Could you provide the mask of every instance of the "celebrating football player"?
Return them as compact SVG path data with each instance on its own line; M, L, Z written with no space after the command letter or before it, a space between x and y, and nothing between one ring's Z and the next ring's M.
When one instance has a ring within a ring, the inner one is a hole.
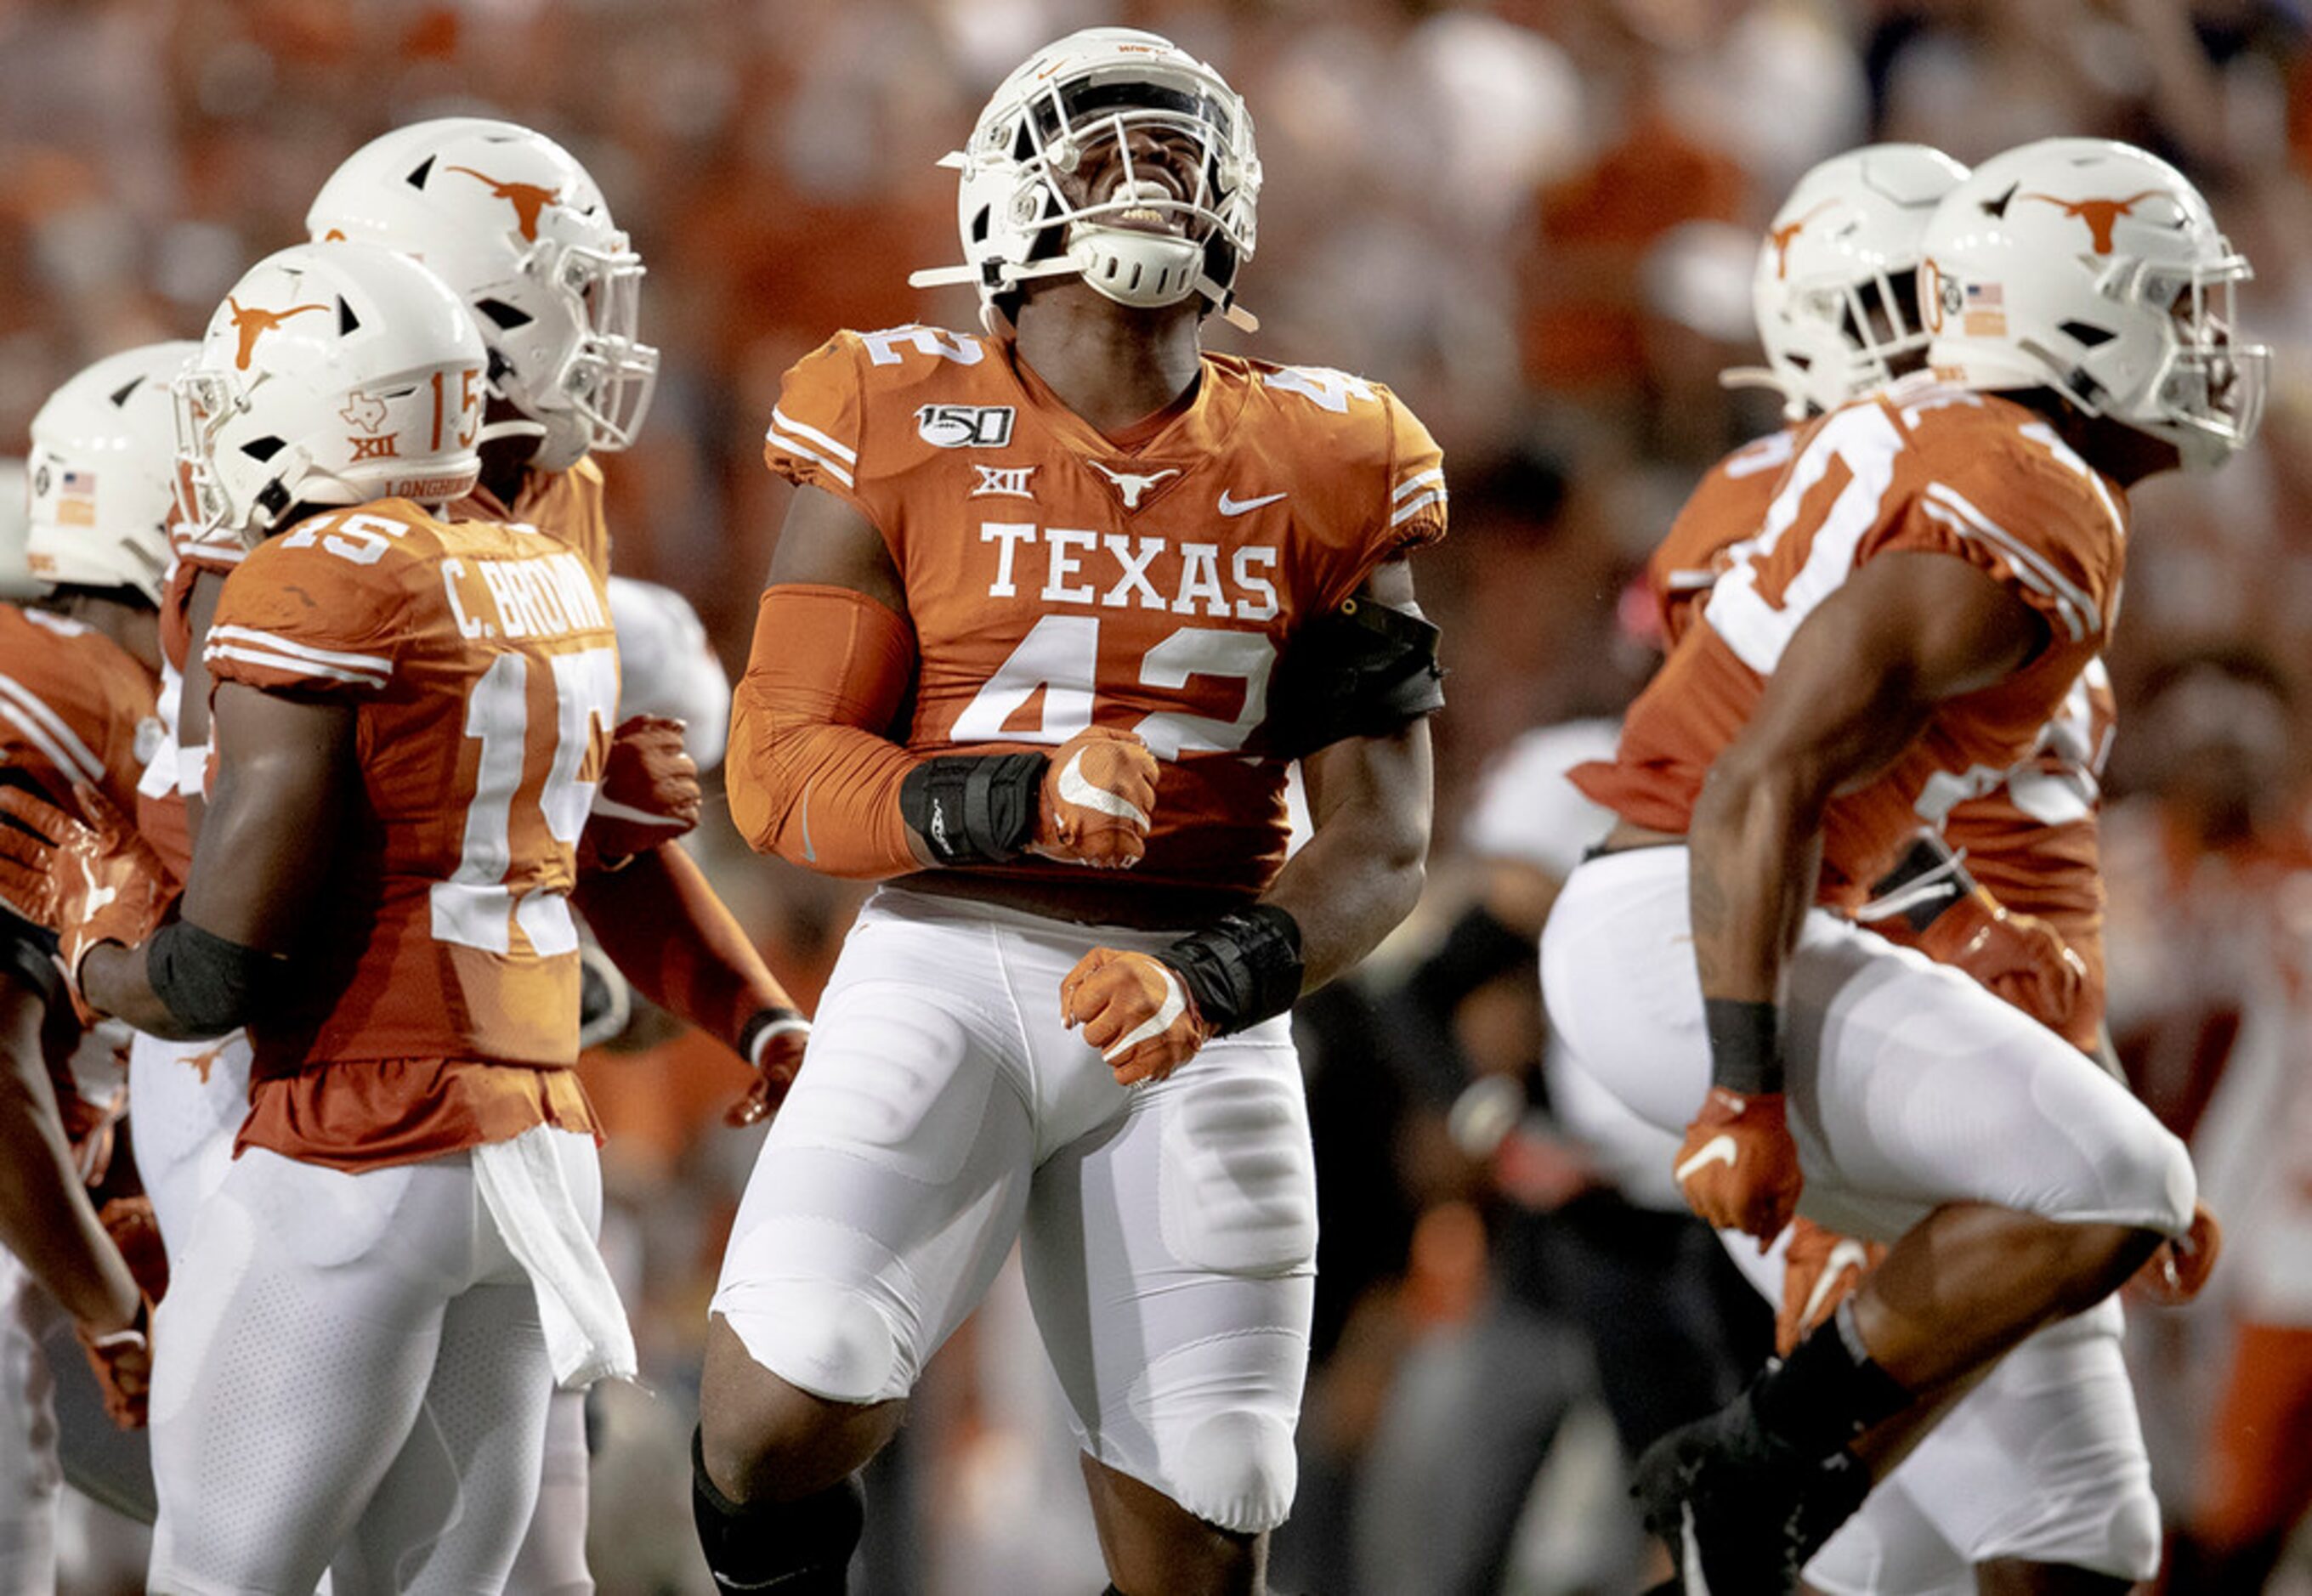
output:
M767 434L770 467L796 484L734 711L729 780L733 816L754 845L834 875L887 880L852 929L819 1016L810 1062L770 1133L733 1231L710 1325L695 1504L702 1541L722 1589L838 1592L863 1522L855 1472L894 1433L915 1381L1020 1239L1040 1330L1068 1400L1110 1577L1127 1594L1258 1591L1266 1535L1290 1508L1316 1243L1309 1132L1286 1011L1300 992L1352 966L1411 908L1430 818L1426 715L1440 703L1432 630L1416 615L1404 554L1443 536L1447 499L1436 446L1388 390L1350 375L1204 353L1199 327L1214 310L1248 326L1234 287L1252 249L1260 171L1246 109L1221 75L1155 35L1096 28L1041 48L1001 84L957 155L964 266L916 277L976 287L987 336L917 327L837 336L788 372ZM1284 776L1304 760L1316 833L1287 862Z
M195 1211L157 1330L153 1461L159 1495L152 1589L310 1590L341 1546L368 1583L398 1589L418 1561L446 1589L502 1589L537 1496L548 1390L633 1369L632 1336L591 1236L600 1200L592 1113L575 1079L578 943L568 904L581 832L609 755L617 665L601 572L535 529L441 517L474 484L486 356L462 302L419 265L372 245L286 249L246 274L213 319L197 363L178 379L184 517L197 537L236 528L252 546L221 593L206 643L219 773L176 913L154 859L99 794L82 789L85 825L18 793L0 796L48 845L6 837L8 901L61 929L60 964L79 999L158 1036L214 1036L246 1024L254 1054L250 1107L232 1162Z
M1990 161L1944 196L1926 227L1918 284L1931 368L1836 409L1801 435L1752 539L1736 547L1690 633L1629 715L1617 759L1575 778L1623 817L1603 857L1576 871L1553 914L1543 953L1553 1019L1591 1069L1655 1124L1686 1129L1677 1168L1689 1204L1712 1222L1770 1238L1799 1206L1833 1230L1893 1243L1886 1261L1834 1316L1724 1412L1664 1440L1639 1464L1649 1519L1682 1547L1687 1590L1790 1590L1803 1562L1870 1488L1870 1462L1899 1455L1965 1382L2036 1329L2095 1306L2193 1217L2193 1173L2182 1147L2083 1051L1957 971L1899 948L1852 918L1909 844L1915 827L1993 783L2033 748L2104 646L2124 559L2125 486L2174 465L2214 466L2250 436L2261 405L2264 353L2234 339L2230 290L2247 272L2183 176L2140 150L2099 141L2060 139ZM2131 1563L2144 1555L2132 1513L2099 1547Z
M116 1025L85 1030L57 982L54 935L31 921L4 916L5 961L0 971L0 1592L54 1590L59 1465L48 1367L37 1327L59 1307L75 1321L115 1416L141 1423L150 1366L146 1310L164 1282L158 1245L132 1243L149 1229L149 1206L137 1195L92 1199L92 1189L118 1185L112 1132L123 1092ZM36 580L55 586L40 605L0 604L0 783L69 805L75 785L95 786L115 805L134 804L136 778L153 735L158 646L155 609L169 548L164 526L172 501L171 379L196 347L182 342L138 347L96 362L57 388L33 419L27 561Z
M1965 1587L1979 1565L2032 1565L2033 1589L2110 1589L2156 1571L2158 1508L2121 1353L2119 1303L2110 1299L2027 1339L1956 1408L1806 1567L1808 1586L1837 1596L1877 1589L1896 1569L1908 1588ZM1754 295L1772 382L1785 394L1791 426L1736 452L1705 477L1648 567L1673 642L1694 624L1733 545L1760 529L1804 423L1923 364L1929 338L1914 289L1924 228L1940 198L1966 175L1956 163L1919 146L1879 144L1833 158L1805 175L1776 216L1759 255ZM1854 916L1880 934L1956 966L2085 1051L2100 1051L2104 971L2096 807L2115 704L2101 659L2091 660L2022 761L1996 780L1976 777L1887 876ZM1738 1244L1734 1256L1777 1296L1784 1352L1831 1312L1883 1246L1835 1236L1799 1217L1777 1270Z

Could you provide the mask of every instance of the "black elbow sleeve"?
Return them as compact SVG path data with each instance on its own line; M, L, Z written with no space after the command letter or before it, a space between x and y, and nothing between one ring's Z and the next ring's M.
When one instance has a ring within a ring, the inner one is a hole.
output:
M1443 671L1438 660L1439 629L1418 615L1361 597L1305 624L1290 641L1269 688L1267 729L1273 752L1292 758L1312 754L1346 737L1388 736L1443 707Z
M153 993L187 1032L202 1037L225 1034L244 1024L252 1011L261 1006L287 960L214 935L188 921L178 919L164 927L147 942L146 976Z

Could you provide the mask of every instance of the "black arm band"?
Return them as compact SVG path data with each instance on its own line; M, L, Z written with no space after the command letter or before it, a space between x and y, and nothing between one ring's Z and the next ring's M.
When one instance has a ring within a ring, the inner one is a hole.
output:
M1200 1016L1219 1034L1232 1034L1289 1009L1300 995L1304 976L1300 929L1289 912L1269 904L1256 905L1222 915L1211 926L1177 940L1157 955L1178 972L1195 999Z
M1704 1005L1713 1085L1742 1095L1781 1093L1783 1089L1783 1074L1777 1045L1778 1016L1775 1004L1705 997Z
M1300 757L1351 737L1387 737L1443 707L1443 671L1438 661L1439 629L1419 615L1362 597L1303 624L1292 637L1269 685L1265 727L1272 749L1283 756Z
M936 756L912 770L903 781L900 799L903 819L930 848L935 863L944 866L1004 863L1019 856L1032 839L1038 811L1038 790L1049 760L1041 754Z
M203 1037L223 1035L245 1023L254 1004L261 1000L273 975L287 964L287 960L214 935L180 918L163 927L147 942L146 978L154 994L188 1033Z

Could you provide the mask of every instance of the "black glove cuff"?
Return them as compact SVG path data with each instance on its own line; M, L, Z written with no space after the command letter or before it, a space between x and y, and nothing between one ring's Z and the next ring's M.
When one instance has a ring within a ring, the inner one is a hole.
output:
M1195 1001L1198 1012L1215 1034L1232 1034L1288 1010L1300 995L1304 976L1300 929L1289 912L1270 904L1257 904L1222 915L1208 928L1178 939L1157 956L1176 971Z
M1712 1084L1744 1096L1782 1092L1783 1076L1777 1043L1778 1016L1776 1006L1766 1002L1704 998L1705 1020L1712 1059Z
M1033 838L1038 810L1038 793L1049 759L1039 754L937 756L917 766L904 779L899 798L903 819L924 842L937 864L942 866L1001 864L1019 857Z
M749 1017L742 1026L736 1042L736 1049L740 1056L750 1064L755 1062L755 1045L765 1031L780 1023L807 1023L800 1011L790 1007L775 1006L759 1009Z

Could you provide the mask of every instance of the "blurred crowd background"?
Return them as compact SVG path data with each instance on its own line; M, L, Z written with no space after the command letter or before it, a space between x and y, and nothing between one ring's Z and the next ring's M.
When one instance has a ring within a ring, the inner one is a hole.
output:
M1439 820L1428 902L1362 973L1301 1015L1326 1191L1318 1353L1303 1426L1301 1510L1279 1539L1276 1584L1289 1593L1633 1589L1642 1550L1620 1508L1617 1449L1697 1381L1713 1403L1762 1343L1762 1311L1642 1175L1601 1166L1548 1089L1532 964L1471 943L1465 908L1484 902L1494 927L1530 932L1590 821L1568 808L1554 851L1471 821L1485 772L1557 757L1528 732L1615 714L1654 660L1630 578L1705 466L1775 421L1771 396L1721 388L1720 369L1752 363L1749 277L1763 223L1807 165L1866 139L1919 139L1969 162L2045 134L2126 137L2182 165L2258 271L2243 318L2277 349L2263 439L2215 479L2164 478L2141 491L2114 671L2124 707L2108 782L2115 1032L2141 1088L2200 1152L2235 1258L2194 1311L2136 1313L2145 1416L2175 1527L2203 1564L2282 1537L2312 1487L2312 1407L2234 1413L2219 1393L2242 1340L2312 1337L2312 856L2302 842L2312 648L2312 22L2299 0L0 0L0 454L14 454L50 388L96 355L155 338L189 336L249 262L301 237L306 204L341 157L393 124L453 112L499 114L548 132L590 166L649 266L643 324L665 368L643 442L609 465L617 569L682 591L735 675L785 498L758 454L780 371L839 327L974 323L968 291L911 292L906 272L957 259L951 175L938 170L1001 74L1048 37L1102 21L1157 28L1226 72L1251 105L1266 171L1257 256L1239 283L1262 333L1211 327L1213 346L1353 371L1393 385L1446 448L1454 536L1415 572L1453 671L1439 737ZM646 1022L588 1071L611 1121L609 1246L643 1338L646 1382L597 1401L595 1568L607 1592L706 1590L687 1530L686 1448L707 1292L756 1138L718 1125L742 1072L715 1044ZM1007 1286L937 1365L877 1491L869 1592L1090 1593L1103 1578L1023 1301ZM815 997L859 894L749 855L712 817L696 847L791 985ZM2243 1463L2229 1422L2296 1442ZM1511 776L1495 803L1542 801Z

